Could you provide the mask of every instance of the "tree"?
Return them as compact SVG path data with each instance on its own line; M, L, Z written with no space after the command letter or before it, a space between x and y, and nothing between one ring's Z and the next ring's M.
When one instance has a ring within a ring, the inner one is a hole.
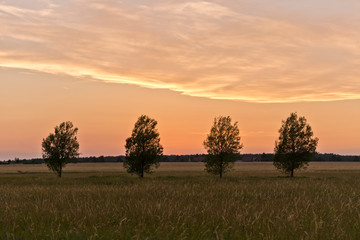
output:
M47 138L43 140L42 144L43 158L49 169L53 171L61 178L62 174L62 170L65 165L73 160L79 156L78 149L79 151L79 144L76 137L78 128L74 128L72 122L68 121L60 124L60 125L55 127L55 132L50 134Z
M235 162L240 150L243 146L240 142L239 130L236 121L233 125L229 116L225 117L221 116L214 119L213 125L205 141L203 142L204 146L208 153L204 160L205 164L205 168L207 172L218 175L222 178L222 175L233 167L233 163Z
M307 166L309 161L313 158L316 152L316 148L318 143L318 138L313 138L313 132L311 126L307 122L305 117L299 117L298 119L297 113L291 113L290 117L287 118L286 121L282 121L282 125L279 131L280 135L278 141L275 142L275 153L273 163L275 167L283 171L293 177L294 174L294 170L303 168Z
M124 167L126 168L128 173L135 173L143 179L144 173L152 173L152 168L153 164L156 168L159 166L159 160L163 153L163 148L160 143L159 133L156 128L157 124L156 120L152 119L145 115L140 116L135 124L131 137L127 138L125 147L126 149L126 154L124 163Z

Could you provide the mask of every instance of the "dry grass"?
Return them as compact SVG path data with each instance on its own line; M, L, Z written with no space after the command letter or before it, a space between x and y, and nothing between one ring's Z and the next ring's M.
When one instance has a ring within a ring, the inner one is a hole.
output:
M65 174L70 173L92 172L94 173L125 172L122 163L77 163L75 164L68 164L64 170ZM360 162L311 162L306 171L300 171L303 172L330 171L352 171L356 170L360 171ZM204 164L200 162L162 162L156 172L160 173L165 172L202 172L204 169ZM247 172L251 173L264 172L279 173L273 166L272 162L236 162L234 168L234 172ZM10 165L0 165L0 173L17 173L20 171L24 173L48 173L49 171L45 164L12 164Z
M66 167L63 180L58 179L42 165L26 165L0 166L0 200L2 204L0 211L0 239L360 239L360 163L312 163L307 171L298 172L294 179L284 177L274 169L271 163L237 163L234 171L228 174L222 179L206 174L201 163L163 163L154 175L141 180L135 176L127 175L119 163L98 163L94 164L71 164Z

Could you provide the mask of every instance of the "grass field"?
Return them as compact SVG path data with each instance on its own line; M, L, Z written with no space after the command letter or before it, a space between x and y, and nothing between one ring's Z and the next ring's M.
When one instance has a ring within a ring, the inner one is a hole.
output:
M0 239L360 239L360 163L325 163L311 163L306 171L296 172L294 179L285 177L273 167L271 163L237 163L234 170L222 179L204 172L202 163L162 163L156 173L143 179L126 174L121 163L69 164L65 169L63 178L59 179L43 165L0 165Z

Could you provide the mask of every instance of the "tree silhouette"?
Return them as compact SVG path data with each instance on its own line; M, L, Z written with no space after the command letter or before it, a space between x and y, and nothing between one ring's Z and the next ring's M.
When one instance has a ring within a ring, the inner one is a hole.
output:
M74 128L72 122L68 121L62 123L58 126L55 127L55 132L50 134L47 138L43 140L42 144L43 158L49 169L53 171L61 178L62 172L63 167L72 160L79 156L78 149L79 151L79 144L76 137L78 128Z
M147 173L152 173L152 168L153 164L156 168L159 166L159 160L161 157L163 152L163 148L160 143L160 140L158 131L156 128L157 124L156 120L152 119L145 115L140 116L135 124L131 137L127 138L125 147L126 149L126 154L124 163L124 167L126 168L128 173L135 173L142 178L144 176L144 172Z
M239 130L236 121L233 125L229 116L225 117L221 116L214 119L214 122L209 134L203 144L208 153L204 160L205 164L205 168L207 172L218 175L222 178L223 173L224 173L232 168L235 161L240 152L239 151L243 146L240 142Z
M299 169L304 167L308 165L308 163L313 157L316 152L317 142L318 144L318 138L313 138L313 132L311 126L307 124L305 117L299 117L298 119L297 113L291 113L290 117L287 118L286 121L282 121L282 125L279 131L280 135L278 141L275 142L275 153L273 163L275 167L285 172L286 173L290 173L290 176L293 177L295 169Z

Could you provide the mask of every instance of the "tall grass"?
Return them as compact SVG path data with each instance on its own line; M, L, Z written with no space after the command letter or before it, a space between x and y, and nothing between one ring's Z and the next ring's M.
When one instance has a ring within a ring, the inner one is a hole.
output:
M206 174L201 169L190 171L186 169L187 164L167 164L155 174L142 179L127 174L122 171L96 171L96 166L103 166L99 163L95 165L94 171L80 172L65 172L63 179L57 179L53 174L44 172L33 173L23 169L26 174L12 173L1 173L0 178L0 239L7 239L360 239L360 170L323 170L319 167L300 173L293 179L288 178L275 171L267 171L268 164L255 164L257 170L240 169L228 174L222 179Z

